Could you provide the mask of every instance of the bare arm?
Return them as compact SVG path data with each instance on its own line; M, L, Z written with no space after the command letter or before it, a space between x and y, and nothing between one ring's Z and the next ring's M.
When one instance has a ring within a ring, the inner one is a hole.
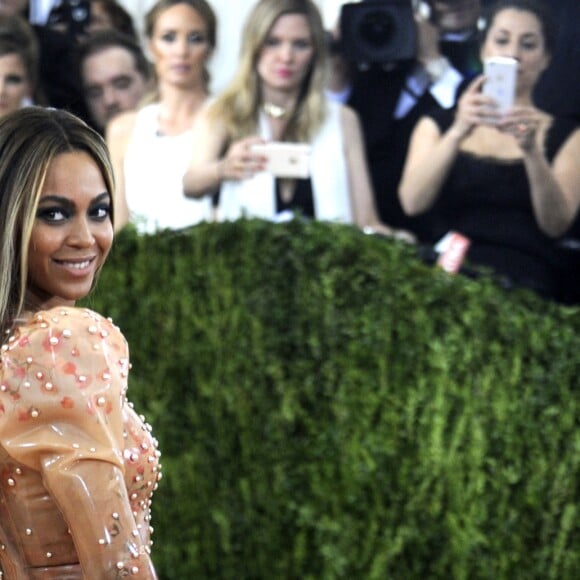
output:
M341 107L341 119L350 192L354 223L361 227L371 227L389 235L393 232L389 227L381 223L377 213L365 155L364 144L360 123L356 114L353 110L347 107Z
M130 218L130 213L126 198L125 188L124 162L128 144L136 122L136 113L130 112L121 115L115 118L107 125L105 138L109 149L113 167L115 178L114 209L115 213L114 218L114 223L115 231L120 231L128 222Z
M412 134L398 193L404 211L409 215L415 215L425 212L433 206L455 160L461 144L477 124L482 124L484 112L490 120L493 114L489 109L489 99L479 92L485 77L479 77L473 81L460 99L455 119L450 128L443 135L434 121L428 118L421 119L417 124Z
M192 144L193 154L187 171L183 179L184 194L188 197L199 197L216 192L224 178L221 155L227 143L228 137L225 127L220 127L210 121L207 115L207 111L202 111L198 116L194 126Z
M500 130L513 135L523 154L523 159L530 186L531 200L536 220L540 228L547 236L556 237L562 235L570 226L580 206L580 130L576 130L566 141L550 165L544 154L543 138L539 138L537 132L541 122L541 113L532 107L515 107L509 112L498 126Z
M213 119L209 119L206 110L199 115L194 127L192 143L193 153L189 167L183 179L184 194L188 197L199 197L216 192L224 180L239 180L251 177L258 171L263 169L263 158L250 151L251 144L264 142L259 136L248 137L234 142L229 145L229 136L225 127ZM226 153L222 157L223 151L227 147Z

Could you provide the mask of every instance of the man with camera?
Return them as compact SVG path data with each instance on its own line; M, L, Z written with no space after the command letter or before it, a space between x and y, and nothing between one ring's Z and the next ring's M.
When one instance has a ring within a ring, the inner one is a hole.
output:
M397 191L412 129L419 118L432 107L450 108L455 104L457 92L462 82L478 74L481 69L478 53L477 25L481 14L481 0L430 0L417 4L407 0L365 0L355 4L345 4L342 9L340 24L340 40L332 46L334 62L339 66L347 66L348 76L330 86L330 95L338 95L357 111L362 122L372 182L381 219L396 227L412 231L421 242L432 243L430 223L434 216L427 214L413 218L405 215L398 200Z

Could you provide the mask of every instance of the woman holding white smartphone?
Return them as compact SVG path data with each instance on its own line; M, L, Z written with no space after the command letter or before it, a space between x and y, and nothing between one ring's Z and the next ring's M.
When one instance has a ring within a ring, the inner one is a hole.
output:
M408 214L415 215L434 207L438 210L439 223L434 234L435 238L450 230L458 231L472 241L467 259L472 263L490 267L515 285L531 288L543 295L553 297L557 295L557 278L554 239L565 233L572 223L580 204L580 130L573 120L552 117L534 106L533 91L538 79L549 63L554 41L554 34L547 8L537 0L500 0L491 10L483 37L481 56L484 62L493 57L509 57L518 61L514 105L503 112L488 91L482 90L488 80L485 75L476 78L463 93L455 110L424 118L417 124L412 137L399 190L402 206Z
M215 99L198 119L194 140L193 157L184 181L186 196L199 197L219 192L218 218L224 220L233 220L243 216L276 219L283 213L298 211L310 218L356 224L387 234L392 231L379 221L375 210L359 122L354 112L347 107L326 101L324 94L326 61L326 39L318 7L310 0L260 0L250 13L244 30L238 72L227 90ZM311 169L304 175L305 162ZM298 143L309 145L309 149L295 145Z

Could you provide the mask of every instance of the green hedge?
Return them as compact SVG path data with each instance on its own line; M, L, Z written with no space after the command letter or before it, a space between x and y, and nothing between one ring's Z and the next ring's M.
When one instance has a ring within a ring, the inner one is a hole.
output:
M410 579L437 578L576 579L580 577L580 312L542 301L529 293L500 290L489 281L454 277L422 264L405 244L363 235L352 227L298 221L278 225L250 220L227 224L204 224L187 231L145 236L123 231L89 306L113 317L129 339L133 365L129 396L152 423L163 452L164 477L154 500L155 560L162 579Z

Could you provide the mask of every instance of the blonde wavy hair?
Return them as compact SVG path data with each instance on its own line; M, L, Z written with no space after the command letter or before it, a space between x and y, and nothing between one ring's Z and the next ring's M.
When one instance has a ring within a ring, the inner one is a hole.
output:
M310 70L304 81L297 105L288 122L282 140L305 142L310 141L324 121L326 113L324 90L325 86L327 53L325 32L320 12L312 0L259 0L249 15L243 31L240 55L237 72L229 87L213 102L208 111L209 116L224 124L231 141L256 133L259 111L261 103L261 85L257 70L258 61L271 30L278 18L287 14L301 14L305 16L309 25L314 48L314 53Z

